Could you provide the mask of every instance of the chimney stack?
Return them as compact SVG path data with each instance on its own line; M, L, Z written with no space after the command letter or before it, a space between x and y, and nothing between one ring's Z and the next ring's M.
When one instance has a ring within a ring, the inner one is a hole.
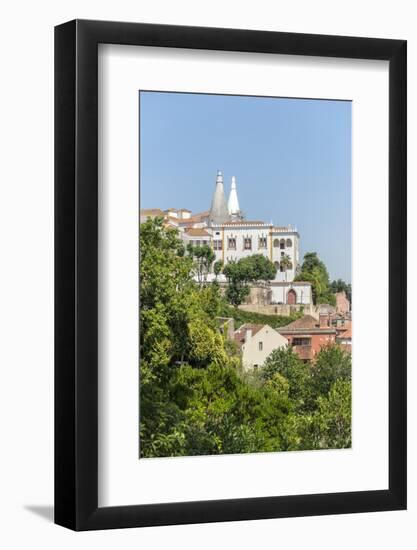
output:
M329 314L327 313L319 313L319 328L328 328L329 326Z

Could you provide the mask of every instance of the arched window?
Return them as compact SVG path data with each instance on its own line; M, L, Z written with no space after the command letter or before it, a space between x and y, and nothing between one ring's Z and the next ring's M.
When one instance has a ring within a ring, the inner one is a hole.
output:
M275 260L274 265L277 271L279 270L280 266L279 262L277 260L276 262Z
M285 239L281 239L280 242L280 249L285 249Z
M277 248L279 247L280 243L279 244L279 239L274 239L273 244L274 247Z
M291 246L292 248L292 243L291 239L287 239L286 242L286 247L290 248Z
M295 305L297 302L297 297L296 293L294 289L290 289L287 294L287 304L291 305Z

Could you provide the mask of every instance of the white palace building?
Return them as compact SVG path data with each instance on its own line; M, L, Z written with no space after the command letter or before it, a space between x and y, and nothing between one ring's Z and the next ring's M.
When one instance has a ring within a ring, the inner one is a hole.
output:
M294 305L298 304L308 305L312 304L311 284L306 282L293 282L299 265L299 235L297 229L291 226L281 227L261 221L247 220L240 208L235 177L232 178L229 198L226 202L222 171L218 171L210 211L194 214L186 209L169 209L165 211L157 209L141 210L141 222L150 217L164 216L165 223L178 229L183 240L198 245L209 244L214 251L217 259L226 264L254 254L263 254L275 264L277 271L275 279L270 282L270 303ZM224 276L220 275L217 281L222 282ZM212 281L213 274L207 279Z

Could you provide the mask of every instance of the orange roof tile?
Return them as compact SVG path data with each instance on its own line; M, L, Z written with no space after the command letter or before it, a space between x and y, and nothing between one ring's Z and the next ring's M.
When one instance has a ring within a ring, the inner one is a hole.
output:
M336 333L336 329L332 327L322 327L321 329L317 319L310 315L306 315L301 318L294 321L285 326L277 328L277 332L284 334L294 332L300 334L300 332L306 333L306 334L311 332L318 333Z
M190 227L185 229L185 234L189 236L202 237L210 237L209 233L204 229L202 228L194 228Z
M251 330L252 332L252 336L253 336L261 330L265 325L259 324L245 323L238 329L234 332L234 340L240 345L242 345L246 340L246 336L247 330Z
M147 209L141 209L140 211L140 215L145 216L149 216L154 217L163 216L163 214L164 214L162 210L157 208L151 208Z
M314 329L319 328L319 323L317 319L310 315L306 315L301 318L296 320L281 328L286 330L297 329Z

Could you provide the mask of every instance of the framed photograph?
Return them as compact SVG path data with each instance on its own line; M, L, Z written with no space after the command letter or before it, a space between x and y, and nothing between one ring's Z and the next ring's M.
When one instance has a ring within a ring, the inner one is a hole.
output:
M55 27L55 523L76 530L86 530L406 509L406 41L396 40L76 20Z

